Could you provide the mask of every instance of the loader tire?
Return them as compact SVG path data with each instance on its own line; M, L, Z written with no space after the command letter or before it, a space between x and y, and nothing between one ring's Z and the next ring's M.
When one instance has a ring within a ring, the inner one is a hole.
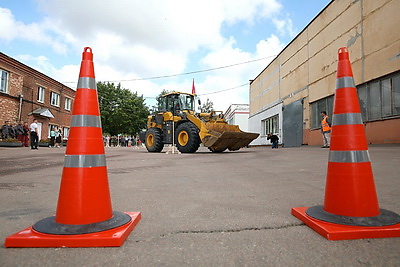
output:
M145 142L146 147L149 152L161 152L164 146L162 138L162 132L159 128L153 127L146 131Z
M175 138L175 142L178 150L182 153L193 153L197 151L200 145L200 139L197 127L193 124L190 122L186 122L179 125L176 130Z

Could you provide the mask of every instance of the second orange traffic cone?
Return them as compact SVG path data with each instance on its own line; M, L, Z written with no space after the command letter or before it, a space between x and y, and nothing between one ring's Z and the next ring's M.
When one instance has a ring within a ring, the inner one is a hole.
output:
M70 132L66 152L57 208L56 216L46 218L38 222L31 227L6 238L5 247L92 247L121 246L142 216L139 212L113 212L111 203L104 147L102 137L102 131L93 63L93 56L91 48L87 47L84 49L76 95L73 111Z
M304 222L316 231L327 238L333 240L366 238L389 237L400 237L400 216L393 212L379 208L371 165L357 93L355 86L347 47L339 48L338 55L339 59L338 66L332 125L331 141L327 174L324 206L292 208L292 214Z

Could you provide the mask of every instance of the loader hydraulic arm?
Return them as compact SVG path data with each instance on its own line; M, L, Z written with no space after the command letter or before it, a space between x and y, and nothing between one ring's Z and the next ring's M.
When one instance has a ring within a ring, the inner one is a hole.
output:
M188 120L192 122L192 123L196 125L196 126L199 130L199 134L200 138L204 144L203 140L208 134L209 136L208 130L205 125L205 124L202 120L195 116L191 114L187 113L186 112L186 116Z

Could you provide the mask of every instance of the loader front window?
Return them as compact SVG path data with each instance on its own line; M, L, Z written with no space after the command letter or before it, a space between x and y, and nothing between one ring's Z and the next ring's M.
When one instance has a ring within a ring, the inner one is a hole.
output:
M170 94L165 96L162 102L160 103L159 108L160 111L167 111L171 112L175 115L177 115L176 111L180 111L185 110L194 111L194 98L192 95L180 94Z
M193 111L194 109L193 97L189 95L180 95L180 99L182 104L181 110L188 110Z
M158 104L158 111L165 111L167 110L166 103L166 99L162 99Z
M178 100L177 100L175 95L170 95L166 97L165 98L165 111L173 112L176 108L176 105Z

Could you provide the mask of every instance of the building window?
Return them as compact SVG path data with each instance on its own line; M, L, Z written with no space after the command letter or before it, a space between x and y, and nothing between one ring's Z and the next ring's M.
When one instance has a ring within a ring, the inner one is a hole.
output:
M362 116L362 119L364 122L367 121L367 116L366 118L367 110L367 101L368 97L367 94L367 90L366 85L362 85L364 86L359 86L358 91L359 102Z
M357 87L358 95L361 109L362 117L364 122L384 119L400 115L400 72L395 74L391 75L375 81L366 83L361 85Z
M400 72L395 73L380 79L357 86L357 90L359 101L363 122L379 120L400 116ZM318 101L311 104L311 129L316 129L320 127L320 121L321 119L320 112L325 110L328 114L328 116L332 118L334 96L332 96Z
M40 86L38 88L38 94L37 101L43 103L44 103L45 90L46 89Z
M51 105L59 107L60 105L60 95L58 93L52 92L51 93L51 98L50 103Z
M48 131L48 138L51 138L51 132L52 130L57 131L58 127L57 125L49 124Z
M373 120L378 119L382 117L381 110L381 95L379 86L380 88L379 82L374 82L369 85L368 95L369 99L369 105L367 106L368 110L368 117L366 117L370 120Z
M0 92L7 93L8 93L8 84L9 74L8 72L1 69L0 70L1 79L0 88Z
M400 75L398 75L392 78L392 82L393 88L392 87L393 97L393 115L400 115Z
M71 98L66 97L65 100L65 110L71 111L69 110L71 110L72 100Z
M262 134L266 136L266 135L270 133L275 134L279 134L279 115L275 115L275 116L270 117L262 121L263 129Z
M326 111L328 116L332 119L333 109L334 96L330 96L328 97L312 103L311 106L310 127L311 129L315 129L320 128L320 124L322 119L321 114L322 111Z
M69 132L70 128L68 127L64 127L63 130L63 140L68 140Z

